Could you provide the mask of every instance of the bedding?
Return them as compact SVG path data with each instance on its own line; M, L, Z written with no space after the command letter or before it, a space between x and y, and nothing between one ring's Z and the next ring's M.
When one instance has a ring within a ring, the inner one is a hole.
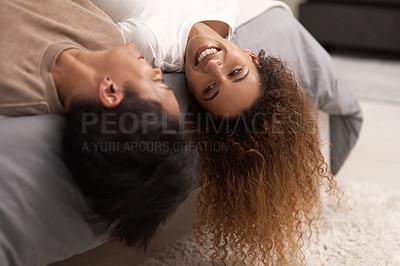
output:
M102 243L104 237L96 235L85 219L90 213L90 203L79 191L64 163L61 146L64 123L64 116L52 114L36 116L0 119L0 239L0 265L45 265L88 250ZM347 89L338 75L329 56L304 28L286 10L279 8L274 8L238 28L232 40L240 46L257 51L262 48L269 54L284 58L295 72L302 87L321 109L330 114L331 140L334 146L332 152L332 171L337 172L353 146L358 136L362 120L361 110L355 98ZM183 73L168 73L163 76L165 81L174 91L180 104L181 110L186 110L189 103Z

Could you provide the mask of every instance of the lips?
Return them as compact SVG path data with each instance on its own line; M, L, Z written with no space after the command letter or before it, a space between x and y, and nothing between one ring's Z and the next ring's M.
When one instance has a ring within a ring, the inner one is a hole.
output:
M220 51L221 49L218 47L214 45L204 45L199 48L195 54L194 59L194 65L197 66L200 62L202 60L210 55L214 54ZM199 62L199 58L200 56L200 60Z

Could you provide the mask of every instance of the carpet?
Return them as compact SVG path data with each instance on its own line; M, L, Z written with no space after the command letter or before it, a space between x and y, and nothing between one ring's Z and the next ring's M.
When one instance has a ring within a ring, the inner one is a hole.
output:
M340 184L346 196L345 209L338 209L333 197L324 196L323 203L323 209L321 217L317 222L318 226L318 233L313 233L310 245L304 251L306 258L306 265L375 265L400 265L400 191L354 182ZM172 265L199 266L211 264L210 254L195 245L193 236L187 234L162 251L140 264L142 266Z

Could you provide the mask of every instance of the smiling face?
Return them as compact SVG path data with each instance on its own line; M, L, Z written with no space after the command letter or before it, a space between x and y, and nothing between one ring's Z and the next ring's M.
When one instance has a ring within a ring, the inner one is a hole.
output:
M241 49L231 42L219 36L202 34L199 34L190 39L187 45L185 66L186 76L188 87L198 101L207 111L216 116L222 116L227 113L229 117L235 116L243 110L249 108L255 101L259 95L260 90L257 67L254 65L258 63L258 58L250 51Z
M105 71L116 84L119 88L130 87L143 99L159 102L165 111L175 116L179 115L179 106L176 98L172 91L162 80L162 71L157 68L153 68L149 62L145 61L142 55L133 43L129 43L106 51L105 58Z

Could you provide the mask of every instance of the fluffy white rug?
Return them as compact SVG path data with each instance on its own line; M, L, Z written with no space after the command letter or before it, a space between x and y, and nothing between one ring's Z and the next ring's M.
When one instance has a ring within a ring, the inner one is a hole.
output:
M318 221L319 233L312 236L310 246L305 250L306 258L306 265L400 265L400 191L392 190L374 186L356 183L345 183L340 185L345 190L347 210L338 209L332 197L324 198L324 206L321 219ZM163 251L141 264L142 266L169 265L211 265L210 254L196 246L192 236L188 235L180 239Z

